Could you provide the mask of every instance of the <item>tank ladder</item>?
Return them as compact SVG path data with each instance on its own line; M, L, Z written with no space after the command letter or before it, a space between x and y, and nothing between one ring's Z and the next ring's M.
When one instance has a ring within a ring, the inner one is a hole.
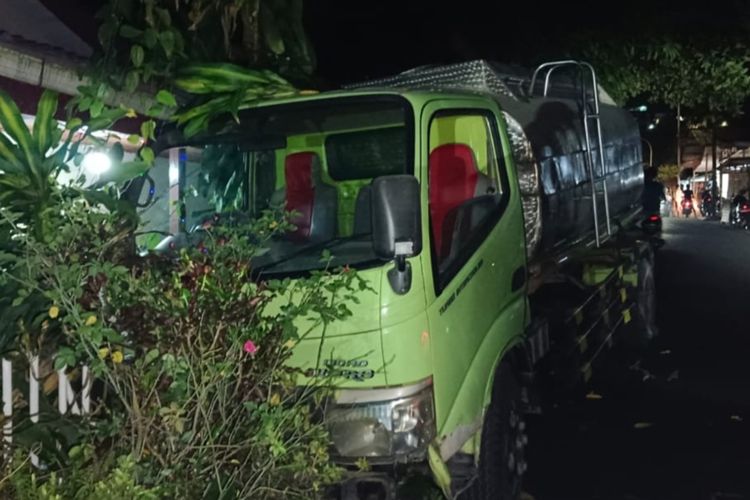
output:
M598 193L603 197L607 237L611 236L610 212L606 178L607 169L605 164L600 115L600 108L597 77L594 69L589 63L575 60L560 60L541 64L535 70L529 85L528 96L534 96L538 79L544 75L543 97L547 97L550 89L550 80L554 71L560 68L573 67L578 70L581 87L581 106L583 114L582 118L585 135L586 159L591 185L592 208L594 221L596 247L600 246L602 241L598 205ZM592 128L594 135L593 139L598 147L598 156L592 150ZM599 168L595 168L597 158Z

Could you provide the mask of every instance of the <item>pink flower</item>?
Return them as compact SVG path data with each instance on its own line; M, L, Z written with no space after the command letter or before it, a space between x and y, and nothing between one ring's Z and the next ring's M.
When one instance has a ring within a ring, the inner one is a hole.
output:
M257 352L258 348L254 343L252 340L247 340L244 344L243 350L251 355L253 355Z

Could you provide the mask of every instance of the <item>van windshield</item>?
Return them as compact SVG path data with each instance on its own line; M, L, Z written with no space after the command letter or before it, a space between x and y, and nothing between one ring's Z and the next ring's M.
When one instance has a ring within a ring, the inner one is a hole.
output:
M142 252L153 250L168 235L193 232L216 213L238 211L256 218L266 209L287 211L296 229L271 241L267 252L259 258L256 267L269 274L293 274L320 268L322 250L330 250L333 266L368 266L378 261L373 251L370 209L370 183L378 176L413 173L413 130L411 109L407 101L397 96L375 96L367 98L341 98L258 108L241 112L239 121L200 138L163 144L140 192L139 208L142 226L138 244Z

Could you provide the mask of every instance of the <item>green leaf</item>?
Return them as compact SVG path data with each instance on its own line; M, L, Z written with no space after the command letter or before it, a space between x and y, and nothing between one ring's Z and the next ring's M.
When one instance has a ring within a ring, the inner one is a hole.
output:
M82 125L82 121L80 118L76 117L67 121L66 126L66 130L71 130L81 126Z
M141 158L148 164L153 164L155 157L153 150L149 147L145 147L141 149L140 154Z
M143 31L132 26L128 25L122 25L119 32L122 37L130 39L134 39L142 35Z
M140 73L136 70L132 70L127 73L125 79L124 91L131 93L134 92L137 88L139 84L140 80Z
M131 144L136 145L140 142L141 138L141 136L137 134L132 134L127 137L127 142Z
M156 123L152 120L147 120L141 124L140 128L141 136L146 140L155 140L154 131L155 133L155 129Z
M100 117L104 108L104 102L100 99L95 99L97 100L93 101L90 109L90 114L92 118L95 118Z
M165 31L159 34L159 41L167 57L171 57L174 51L175 45L175 34L171 31Z
M4 134L0 133L0 157L18 169L25 169L22 162L23 156L17 145L13 144Z
M136 44L131 47L130 54L131 60L134 66L137 68L141 67L143 63L145 54L144 50L142 46Z
M86 96L82 95L82 97L78 102L78 109L81 111L88 111L92 103L92 99L90 96Z
M98 34L98 38L99 42L103 48L108 48L111 44L116 30L114 25L111 21L103 24L99 27Z
M189 138L200 132L204 130L208 127L209 119L209 115L203 115L189 120L185 126L183 132L186 138Z
M167 27L171 25L171 18L169 10L164 8L155 8L154 11L157 16L159 21L163 26Z
M36 146L16 104L6 92L0 90L0 121L5 133L9 135L12 140L17 143L24 155L26 164L33 170L36 169Z
M148 365L154 361L159 357L160 353L158 349L154 348L149 351L146 355L144 360L144 364Z
M162 105L158 104L154 104L147 109L145 114L148 116L159 116L165 113L166 113L166 108Z
M174 95L170 92L163 89L158 91L156 95L156 100L161 104L170 107L176 107L177 103Z
M149 28L144 32L143 39L144 44L147 48L152 49L157 45L158 35L155 29Z
M45 90L40 99L37 107L37 111L33 127L33 134L36 140L38 152L43 155L52 146L53 130L57 128L57 124L54 120L54 114L56 113L58 105L58 98L57 93L49 90Z
M100 205L113 213L117 212L134 221L137 220L137 214L132 204L126 201L116 199L106 192L105 191L90 189L82 190L79 192L87 201L93 205Z
M63 347L59 349L57 354L55 358L54 367L57 371L58 370L68 367L73 367L76 363L76 359L75 352L71 348L67 347Z
M124 117L127 113L127 109L117 108L110 108L102 112L98 117L93 119L88 122L88 130L91 131L101 130L110 128L116 121Z
M259 24L264 28L261 30L264 41L267 48L276 55L282 55L285 51L285 45L279 27L279 23L267 1L261 3L259 13Z

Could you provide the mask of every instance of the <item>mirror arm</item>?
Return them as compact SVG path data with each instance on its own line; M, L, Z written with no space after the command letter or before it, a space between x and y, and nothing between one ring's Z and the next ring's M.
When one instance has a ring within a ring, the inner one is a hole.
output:
M394 292L399 295L403 295L410 291L412 279L411 265L406 260L405 256L400 255L396 257L395 263L396 265L387 272L389 282Z
M404 255L398 255L395 257L396 267L398 271L398 272L402 273L406 271L406 256Z
M412 254L413 250L413 246L412 242L396 242L396 254L394 258L395 266L387 272L390 285L396 294L402 295L407 293L411 287L412 278L411 265L406 261L407 256Z

